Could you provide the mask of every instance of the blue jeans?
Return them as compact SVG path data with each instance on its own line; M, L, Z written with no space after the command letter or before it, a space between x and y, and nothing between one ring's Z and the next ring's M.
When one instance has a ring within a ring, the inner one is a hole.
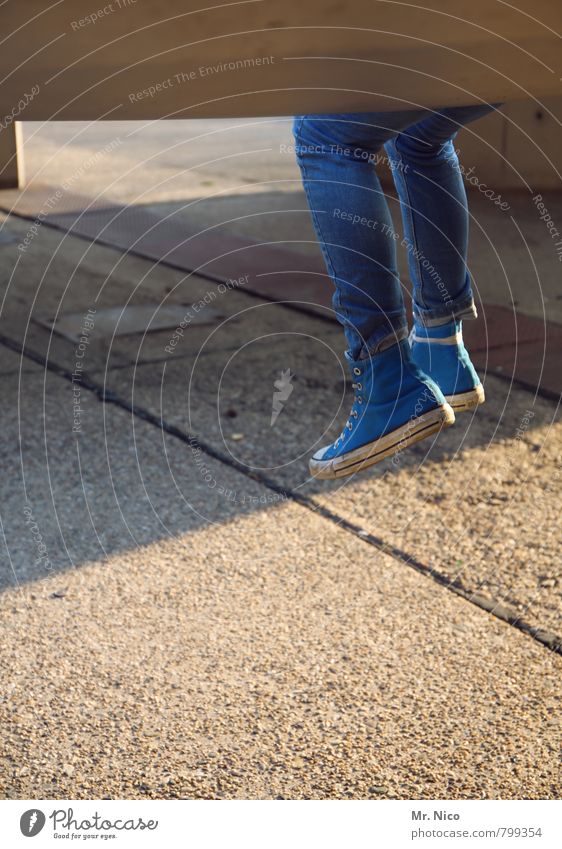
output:
M476 315L467 266L468 222L467 198L453 140L462 126L494 110L496 106L480 105L464 107L384 113L297 116L293 124L297 157L314 224L328 271L335 285L333 308L345 331L349 356L356 360L382 350L407 335L407 322L396 260L396 243L399 237L394 230L386 198L376 172L376 163L386 160L390 165L398 194L405 236L401 243L406 248L413 289L414 319L427 326Z

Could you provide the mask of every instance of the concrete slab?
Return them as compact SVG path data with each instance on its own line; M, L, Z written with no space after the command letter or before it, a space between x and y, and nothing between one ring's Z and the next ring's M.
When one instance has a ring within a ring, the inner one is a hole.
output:
M117 203L133 203L192 232L212 227L217 237L236 234L261 241L275 238L284 241L291 250L302 250L320 259L296 165L290 118L270 119L173 121L140 123L102 122L92 125L76 122L43 125L26 123L24 129L29 181L57 186L71 179L71 191ZM553 191L534 193L520 180L519 189L508 191L498 188L482 163L482 145L477 155L469 138L464 162L472 219L470 266L482 302L515 308L525 314L562 323L562 299L559 289L559 265L555 243L533 198L542 195L542 202L559 230L562 219L562 194ZM529 144L529 158L537 155L527 137L510 129L513 136L521 135L518 144ZM401 273L407 280L405 251L400 252ZM543 119L541 132L554 134L553 126ZM530 103L507 110L530 109ZM397 220L397 203L391 203L393 214ZM492 191L492 200L483 195L484 190ZM474 125L477 130L492 119ZM17 197L21 196L6 192L4 198Z
M295 503L267 503L268 490L210 458L204 458L211 477L230 486L237 497L221 496L189 458L188 447L116 409L84 396L83 432L76 442L69 412L69 383L37 369L19 389L21 416L17 412L17 381L7 379L1 416L5 450L2 481L3 523L11 559L5 584L20 582L1 593L0 656L5 673L0 715L4 730L1 789L5 798L522 798L557 798L561 659L534 641ZM46 573L36 566L38 558L53 565ZM21 451L12 449L21 427Z
M559 798L560 656L447 589L447 582L508 608L536 627L557 629L560 607L558 518L561 429L554 404L486 375L487 405L433 442L420 445L343 486L310 482L306 474L306 454L344 422L350 398L341 364L343 341L339 327L248 296L241 285L223 295L209 282L39 226L22 252L9 243L0 249L1 334L36 351L64 374L60 377L0 346L2 386L2 518L5 536L2 576L0 661L9 672L0 699L4 735L3 796L61 798ZM105 198L145 203L151 212L197 202L174 217L179 225L215 226L219 244L223 231L285 240L309 262L314 245L292 155L280 153L278 127L244 126L226 161L224 139L212 129L191 147L181 143L203 129L193 122L175 124L177 159L162 151L162 125L121 142L104 153L107 135L124 129L94 124L91 137L62 149L61 140L85 128L51 124L52 143L37 134L38 171L71 180L72 192L105 186ZM132 306L176 305L188 309L201 299L205 309L224 309L228 321L215 333L194 324L176 339L170 330L109 340L93 332L84 366L97 382L153 412L153 425L98 399L80 379L71 383L77 346L33 322L39 316ZM513 226L483 199L472 204L482 226L474 229L478 285L502 292L495 304L511 307L511 293L532 316L540 294L551 295L550 315L557 320L557 267L525 199L526 242L512 239ZM183 430L191 426L214 450L244 468L245 475L158 429L160 416ZM331 522L252 480L257 467L281 487L291 487L332 512ZM445 581L440 585L368 543L369 532L415 556ZM274 382L290 368L294 390L272 426ZM11 218L10 228L25 240L31 223ZM338 526L346 518L361 528L364 540ZM508 268L499 289L495 272Z
M62 312L55 320L51 317L38 318L34 320L48 329L64 336L74 343L78 343L84 335L89 336L95 329L96 335L109 339L126 335L139 335L167 330L174 330L183 323L189 320L189 324L205 324L215 326L224 316L211 308L186 317L186 309L181 305L161 305L156 303L152 305L126 305L93 311L89 316L83 312L73 313ZM88 327L84 329L85 316L88 320Z
M202 436L251 472L257 471L324 504L339 516L359 524L365 531L399 547L462 586L513 607L521 617L539 627L559 630L561 602L557 552L560 542L557 517L560 488L560 457L562 429L554 404L488 376L486 380L487 405L475 414L460 415L455 427L354 479L329 485L309 479L306 460L316 447L335 437L345 422L351 401L338 355L311 317L309 336L297 337L280 316L276 338L262 338L258 318L252 323L254 338L238 349L203 352L195 363L180 360L110 373L109 383L116 392L153 411L174 425ZM275 382L286 368L291 370L293 391L272 427L271 416Z
M244 280L246 290L270 300L298 302L299 308L334 318L331 307L332 285L325 271L301 189L273 193L281 199L281 208L270 192L244 197L239 215L224 217L225 205L223 196L211 199L211 213L216 219L205 222L205 198L179 205L166 202L162 210L150 205L123 206L63 193L52 210L50 206L55 190L33 184L27 192L12 195L18 214L27 215L34 209L49 209L47 220L57 228L187 271L195 270L215 282L229 284L234 280ZM486 368L490 351L494 370L557 400L562 394L562 384L557 362L562 346L562 327L554 321L558 316L559 252L541 217L541 210L551 210L555 216L560 200L557 195L526 197L516 193L498 207L480 194L471 199L473 257L469 260L481 321L466 323L465 336L480 368ZM408 280L405 250L399 245L401 275ZM391 191L389 199L395 218L399 217L398 204ZM409 309L409 292L406 284L403 289ZM240 221L245 232L235 230ZM295 199L289 207L286 198ZM239 207L242 198L234 197Z
M72 384L33 364L25 375L2 376L3 399L1 460L3 471L1 490L3 533L1 586L23 587L26 594L37 580L53 580L57 587L65 587L66 573L88 561L103 561L113 553L148 545L156 540L174 537L212 522L223 523L259 505L260 487L228 468L200 457L195 448L164 440L161 433L137 422L126 413L103 404L78 381ZM237 501L227 494L243 490L246 498ZM1 347L0 356L14 361L15 355Z
M126 306L144 309L154 313L153 323L161 310L178 309L177 320L179 324L186 315L189 319L186 335L192 335L199 321L208 319L200 312L187 314L193 304L209 295L209 283L169 268L79 240L49 228L40 227L23 252L18 247L30 231L30 222L11 217L11 228L17 237L17 242L5 246L0 253L0 280L1 318L16 339L26 339L29 345L63 363L72 371L75 359L75 345L53 333L45 333L44 327L37 327L37 322L58 321L62 313L76 314L77 319L83 319L94 309L97 316L104 310L121 310ZM92 333L88 343L87 369L104 368L110 351L114 366L136 362L127 355L121 358L111 334L98 333ZM155 334L159 339L150 342L161 356L175 323L170 328ZM218 318L213 305L206 303L207 312Z
M342 358L343 338L337 326L246 295L242 287L220 294L217 285L96 246L92 246L44 229L33 239L32 252L23 255L5 300L3 331L74 374L77 346L27 321L24 303L32 304L32 310L85 313L94 301L99 310L123 303L183 304L187 312L196 299L203 302L202 310L217 309L228 317L219 327L187 326L182 336L169 331L106 340L93 331L82 365L102 385L184 431L190 430L251 474L258 473L330 506L336 515L359 522L364 531L400 547L454 583L513 609L515 617L559 634L561 575L556 567L558 545L557 518L560 430L555 423L556 405L483 373L489 402L474 416L460 416L456 427L371 470L357 481L334 485L309 480L306 459L315 447L337 435L347 416L350 400ZM272 426L272 406L276 380L290 368L294 390ZM48 265L45 284L37 284Z

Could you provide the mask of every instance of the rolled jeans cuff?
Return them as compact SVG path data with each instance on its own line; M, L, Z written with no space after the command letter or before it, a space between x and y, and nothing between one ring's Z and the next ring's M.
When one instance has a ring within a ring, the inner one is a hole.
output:
M409 330L406 321L393 328L389 333L388 327L384 328L382 334L380 330L371 337L367 342L363 344L359 353L356 359L364 359L369 358L381 352L407 338ZM351 351L347 353L351 356Z
M447 305L432 309L423 308L416 304L413 305L413 312L415 321L421 325L427 327L438 326L454 320L472 319L477 318L478 314L472 295L469 295Z

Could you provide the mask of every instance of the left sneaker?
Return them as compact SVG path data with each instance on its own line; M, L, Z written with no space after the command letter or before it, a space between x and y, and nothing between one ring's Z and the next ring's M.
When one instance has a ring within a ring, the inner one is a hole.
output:
M444 324L428 328L415 322L409 337L413 361L437 383L449 403L455 412L472 410L485 401L484 389L471 361L463 342L462 333L462 323L459 319Z
M366 359L352 360L347 355L356 394L348 420L342 432L333 444L323 447L308 461L311 474L319 479L335 479L355 474L454 423L454 413L436 384L416 366L412 360L408 339L404 340Z

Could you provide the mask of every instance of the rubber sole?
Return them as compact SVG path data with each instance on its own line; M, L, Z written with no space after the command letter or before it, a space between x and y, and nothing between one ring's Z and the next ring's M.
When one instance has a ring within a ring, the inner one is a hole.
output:
M473 389L467 392L454 394L455 395L445 396L447 401L455 412L460 412L472 410L485 402L485 392L481 383Z
M455 415L452 407L447 403L409 421L395 430L376 440L339 457L328 460L309 460L309 467L311 474L318 479L336 479L348 476L371 466L415 443L432 435L445 427L451 426L455 420Z

